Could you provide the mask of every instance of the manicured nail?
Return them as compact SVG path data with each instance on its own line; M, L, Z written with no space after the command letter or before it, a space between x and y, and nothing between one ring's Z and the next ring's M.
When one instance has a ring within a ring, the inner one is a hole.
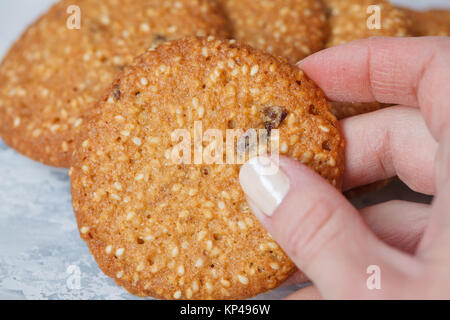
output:
M297 68L298 67L300 67L304 60L304 59L301 60L296 63Z
M272 216L287 194L290 188L290 182L288 177L279 169L275 170L272 169L268 170L268 166L272 167L275 165L269 157L255 157L242 166L239 174L240 183L247 197L267 216Z

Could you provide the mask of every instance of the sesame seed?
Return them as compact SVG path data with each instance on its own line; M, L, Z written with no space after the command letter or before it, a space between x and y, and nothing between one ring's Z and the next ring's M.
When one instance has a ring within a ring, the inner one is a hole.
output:
M244 276L240 275L238 275L238 278L239 282L243 283L241 284L247 285L249 282L248 278Z
M203 263L203 259L200 258L196 261L195 266L197 267L201 267L202 266L204 262Z
M194 292L197 292L199 289L199 285L197 281L194 281L192 285L192 288Z
M34 135L32 136L36 138L39 137L41 135L42 131L41 129L36 129L30 134Z
M334 158L332 156L328 161L328 165L332 167L336 166L336 162Z
M229 287L231 285L229 281L224 279L220 280L220 283L225 287Z
M132 211L128 213L126 218L127 220L131 220L135 215L135 212L132 212Z
M115 253L117 257L123 256L121 255L123 254L125 249L124 248L121 248L117 249Z
M250 75L253 76L257 74L259 70L259 66L258 65L254 65L251 69Z
M136 269L136 271L139 271L137 272L144 270L144 264L142 263L140 263Z
M112 199L119 201L121 200L121 197L114 193L111 193L110 195Z
M322 130L322 131L327 133L331 131L330 130L328 127L321 125L319 125L320 130Z
M207 232L203 230L199 232L197 238L199 241L201 240L206 236Z
M121 277L125 274L124 273L123 271L119 271L116 275L116 276L118 279L123 278Z
M50 128L50 130L53 134L54 133L60 128L60 125L56 124L54 126L53 124Z
M142 23L140 26L140 30L144 32L149 32L150 30L150 26L146 23Z
M114 184L114 188L120 191L122 190L122 186L119 182L115 182Z
M75 127L77 127L81 125L83 121L83 119L79 118L75 121L74 126Z
M80 230L82 234L85 234L89 232L89 227L82 227L81 230Z
M68 152L69 148L68 147L68 143L64 141L61 146L61 147L64 152Z
M179 251L178 247L176 246L172 249L171 253L172 257L174 257L178 255Z
M177 30L177 26L172 26L170 27L166 30L170 33L175 33Z
M137 137L134 137L132 140L132 141L135 145L140 146L142 143L141 139Z
M196 97L195 96L192 100L192 103L195 108L198 108L199 106L199 99Z
M144 174L140 173L142 174L138 174L135 178L136 182L137 181L143 180L144 176Z
M21 121L22 120L18 117L17 116L14 120L14 127L18 127L20 125Z
M198 111L198 114L200 118L203 118L204 114L204 110L205 111L203 107L199 107L197 111Z
M183 211L180 211L179 216L180 218L184 218L188 216L189 216L189 211L185 210L181 210Z
M180 292L179 290L175 292L173 296L176 300L177 299L181 298L181 293L182 295L181 290Z
M140 82L143 86L146 86L148 84L148 80L146 78L142 78L141 77Z
M238 223L238 227L242 230L246 230L247 229L247 225L242 221L239 221Z
M185 272L184 266L179 266L177 271L179 275L183 275Z

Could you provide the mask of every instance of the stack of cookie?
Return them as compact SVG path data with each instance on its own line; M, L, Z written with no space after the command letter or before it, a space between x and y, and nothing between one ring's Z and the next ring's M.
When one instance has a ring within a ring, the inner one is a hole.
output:
M279 153L293 158L310 167L340 190L342 182L344 142L340 135L337 119L375 110L385 106L378 104L333 104L331 109L322 91L292 64L324 48L373 35L400 36L444 33L449 31L448 12L442 13L442 21L429 24L426 15L395 8L386 0L283 0L247 1L239 0L61 0L31 26L13 46L0 66L0 134L5 142L26 156L48 165L70 168L73 204L81 235L102 270L130 292L137 295L169 299L228 299L247 298L276 287L296 270L295 266L252 215L238 182L239 164L227 162L221 154L216 162L194 161L196 150L189 145L183 162L174 163L171 158L179 141L175 133L184 132L185 137L195 137L211 128L224 133L215 143L223 140L226 130L239 129L243 136L250 129L266 129L266 139L279 141ZM380 5L383 18L381 30L367 30L367 6ZM69 27L69 7L78 9L80 26ZM209 150L210 143L203 141L200 149ZM275 128L280 133L270 135Z

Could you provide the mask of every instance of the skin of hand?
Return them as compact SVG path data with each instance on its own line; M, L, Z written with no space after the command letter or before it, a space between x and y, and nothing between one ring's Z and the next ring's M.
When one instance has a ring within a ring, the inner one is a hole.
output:
M424 205L400 201L393 201L366 208L358 212L344 196L313 171L291 159L280 157L278 173L264 174L260 158L253 158L240 169L240 181L253 212L293 261L314 284L291 295L287 299L450 299L450 98L450 37L427 37L422 38L374 38L356 41L316 53L301 62L298 66L322 88L330 100L364 102L377 101L398 106L354 117L341 121L341 130L346 140L346 165L344 179L344 190L398 175L412 190L434 196L432 205ZM368 285L370 265L378 267L379 285L375 288Z

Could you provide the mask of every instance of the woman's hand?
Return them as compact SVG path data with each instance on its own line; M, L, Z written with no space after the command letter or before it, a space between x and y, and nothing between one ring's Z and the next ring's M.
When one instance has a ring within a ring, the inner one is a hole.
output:
M317 174L292 159L281 158L279 173L271 176L260 176L257 172L258 161L251 160L241 168L240 180L254 213L294 262L316 285L300 290L289 298L301 299L321 297L334 299L411 298L450 298L450 39L445 37L423 38L372 38L325 50L307 58L298 66L325 91L330 100L362 102L378 101L398 106L347 119L341 122L342 132L346 139L346 170L344 178L344 190L398 175L411 189L422 193L435 195L433 204L429 206L399 201L384 203L358 211L336 190ZM380 269L380 290L367 285L371 265ZM287 190L273 193L268 190Z

